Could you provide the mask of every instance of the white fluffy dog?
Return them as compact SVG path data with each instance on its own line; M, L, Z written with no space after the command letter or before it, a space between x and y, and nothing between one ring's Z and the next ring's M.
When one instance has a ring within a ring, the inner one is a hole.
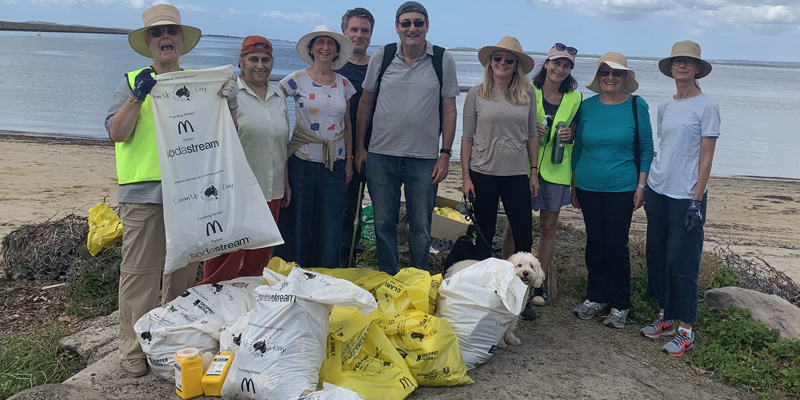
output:
M510 256L507 261L511 262L515 267L515 273L528 287L524 298L527 302L531 288L537 288L542 287L545 276L540 263L534 255L528 252L519 252ZM521 344L521 340L514 335L513 330L515 329L518 319L514 319L507 329L503 337L498 344L498 347L505 348L508 344L517 346ZM478 260L474 260L468 259L455 263L446 271L445 278L449 278L456 273L478 262Z

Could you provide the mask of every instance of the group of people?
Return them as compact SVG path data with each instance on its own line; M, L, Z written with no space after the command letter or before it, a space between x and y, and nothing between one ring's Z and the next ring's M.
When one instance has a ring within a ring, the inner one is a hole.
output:
M586 301L573 310L582 319L591 319L611 306L605 324L621 329L626 322L630 300L629 229L633 211L644 204L648 219L647 254L650 293L663 309L654 323L640 331L650 338L676 333L672 320L681 321L677 337L663 348L671 354L681 354L694 342L690 324L696 319L698 266L702 247L707 184L719 125L718 107L696 84L712 67L700 57L700 46L690 41L676 43L670 56L658 63L662 72L675 80L677 93L659 106L657 132L662 144L654 160L652 131L647 103L633 94L639 86L623 54L608 52L599 59L596 73L587 88L599 94L583 101L572 74L578 49L556 42L531 82L528 77L536 65L515 37L505 36L494 46L482 47L477 55L484 68L483 82L469 90L464 106L461 157L464 195L474 197L475 222L484 237L493 237L500 199L508 215L503 254L532 250L532 210L540 211L537 255L545 271L553 271L556 227L561 207L571 204L582 209L587 231L586 261L589 277ZM455 98L459 93L455 62L450 52L427 41L429 14L422 4L408 0L396 10L395 28L400 40L367 53L375 21L368 9L356 8L344 13L340 33L322 24L297 40L297 55L311 66L290 73L276 85L268 82L274 63L272 42L261 36L247 36L242 43L238 64L241 74L225 83L218 94L226 99L246 157L286 243L273 249L238 250L203 262L203 283L215 283L241 276L260 275L272 254L305 267L353 266L352 253L358 250L360 200L366 185L374 208L378 269L394 275L398 268L397 230L402 186L405 192L411 267L428 269L432 209L436 200L437 186L448 174L457 117ZM179 10L161 3L143 11L144 27L130 33L128 42L136 52L154 61L149 67L129 72L114 94L105 122L110 138L115 141L121 218L125 231L119 293L120 323L120 356L123 370L131 376L143 376L148 369L132 325L159 302L167 302L195 283L197 264L162 276L165 246L161 183L150 94L159 74L182 70L178 61L200 41L201 30L181 23ZM291 133L286 98L294 98L296 120ZM476 258L487 258L492 254L488 244L476 242ZM538 288L530 303L545 304L546 294ZM536 318L529 305L521 317Z

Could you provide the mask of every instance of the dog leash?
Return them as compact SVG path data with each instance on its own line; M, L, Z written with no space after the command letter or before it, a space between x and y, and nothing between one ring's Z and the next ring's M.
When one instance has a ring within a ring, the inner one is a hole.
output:
M470 191L469 196L469 200L465 197L462 196L467 210L467 214L464 218L468 221L472 221L476 231L477 235L489 249L492 256L497 256L496 252L492 248L491 243L486 239L478 225L478 224L474 216L474 207L473 209L474 197Z

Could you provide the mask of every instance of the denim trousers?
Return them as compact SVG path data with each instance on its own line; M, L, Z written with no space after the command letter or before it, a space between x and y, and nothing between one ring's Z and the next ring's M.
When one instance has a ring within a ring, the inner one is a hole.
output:
M288 207L282 209L278 221L278 226L285 243L275 248L273 255L288 261L294 261L302 268L318 267L333 268L339 267L340 241L346 189L345 180L345 160L335 161L333 171L326 168L323 163L303 160L292 154L288 161L289 182L291 190L291 199Z
M690 201L689 199L676 199L648 190L646 194L645 209L648 221L647 230L646 256L648 271L648 294L658 300L659 308L664 308L664 319L669 320L676 319L683 322L692 323L696 321L698 300L698 279L704 236L704 226L706 219L707 194L703 196L701 210L703 217L700 225L691 231L687 231L684 225L685 217Z
M474 206L475 222L490 245L496 229L498 201L501 198L514 236L514 252L530 252L532 245L532 228L531 197L529 181L527 175L505 176L495 176L483 174L470 170L470 175L475 191L475 201ZM478 237L475 247L475 258L481 260L491 257L491 248Z
M630 309L630 254L628 245L629 233L633 211L634 192L598 192L575 189L584 219L587 239L585 254L585 261L588 273L587 300L600 303L609 303L611 307L620 310Z
M431 229L432 212L435 204L438 185L433 185L431 175L437 160L392 156L369 153L366 171L368 189L373 206L375 227L377 256L380 270L393 275L398 271L398 260L397 228L399 220L401 186L403 184L409 230L410 266L428 271L428 256L431 239L430 235Z

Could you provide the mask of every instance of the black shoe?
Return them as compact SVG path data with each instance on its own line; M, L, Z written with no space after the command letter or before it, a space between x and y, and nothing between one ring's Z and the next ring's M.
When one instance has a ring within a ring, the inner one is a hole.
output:
M519 318L526 321L530 321L535 320L538 316L537 314L529 302L526 302L526 304L524 310L520 313Z

